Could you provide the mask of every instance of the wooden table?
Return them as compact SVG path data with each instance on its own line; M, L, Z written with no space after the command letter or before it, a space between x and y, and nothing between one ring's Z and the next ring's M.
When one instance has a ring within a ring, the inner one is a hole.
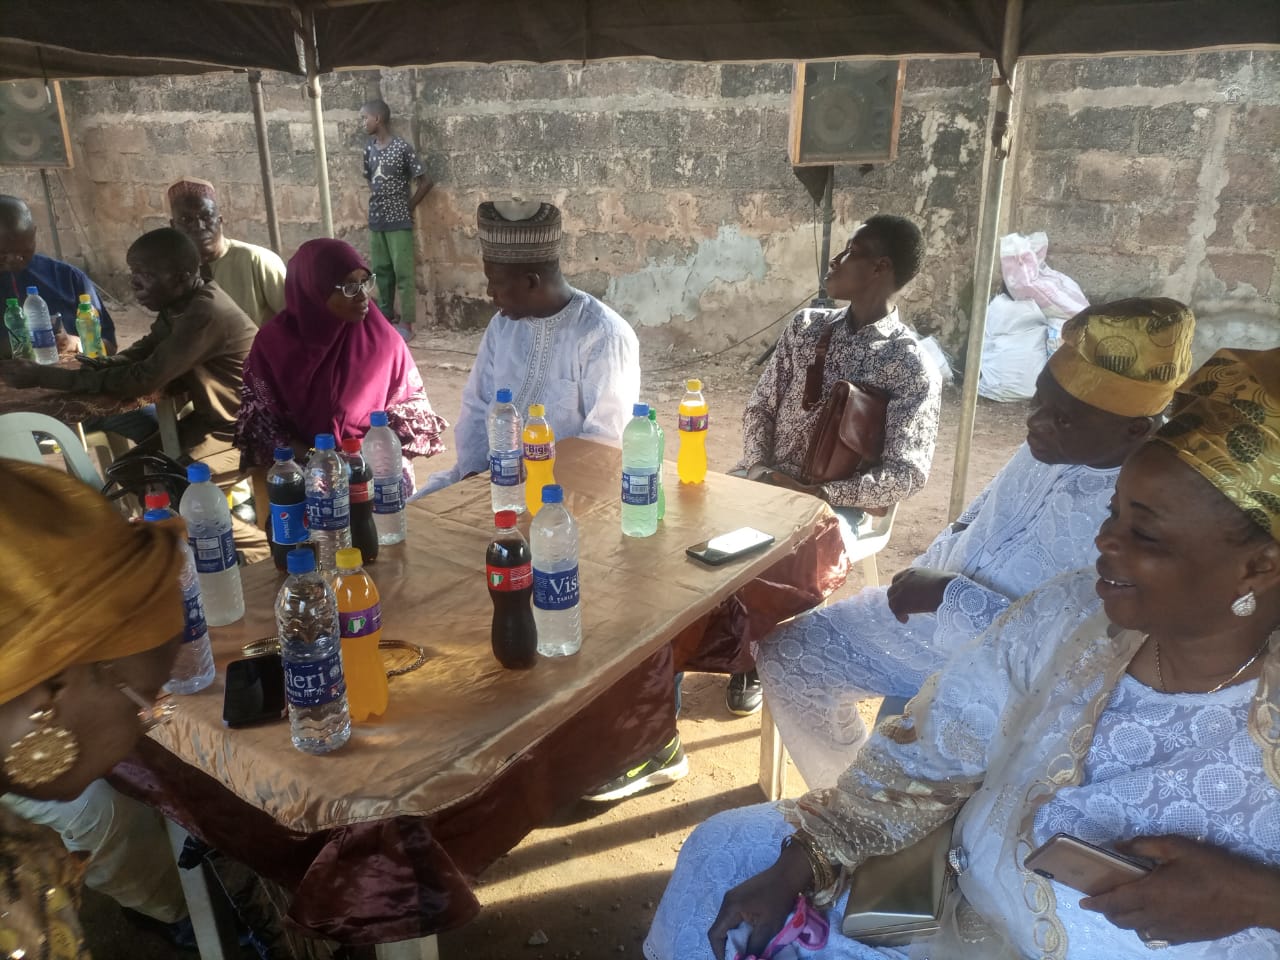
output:
M808 496L715 474L697 487L680 486L667 463L667 515L655 536L641 540L621 536L619 518L620 451L580 439L560 442L556 472L580 531L584 647L575 657L540 661L532 671L504 671L489 651L491 608L485 584L484 552L493 530L487 480L467 480L409 506L409 541L384 550L370 570L382 593L384 636L422 644L430 657L422 669L391 681L391 706L381 723L357 726L347 747L323 758L294 752L284 723L229 732L220 724L223 683L181 701L177 717L116 771L118 784L229 855L296 893L291 918L315 934L347 943L381 943L427 936L467 921L478 908L465 883L532 829L633 759L650 754L674 732L673 639L687 635L725 600L779 569L796 578L793 603L811 607L844 576L838 524L825 503ZM244 569L246 619L212 632L220 676L245 642L275 633L271 607L282 578L269 562ZM746 524L775 535L773 547L732 564L709 568L685 557L686 546ZM361 870L376 859L381 873L367 882L412 887L407 897L379 896L379 916L361 916ZM388 917L388 902L406 904L403 916ZM779 621L801 611L779 610Z

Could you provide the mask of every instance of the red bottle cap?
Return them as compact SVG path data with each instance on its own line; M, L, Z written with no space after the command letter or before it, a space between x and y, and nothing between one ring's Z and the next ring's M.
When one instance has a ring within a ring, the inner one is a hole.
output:
M169 507L170 503L170 499L168 493L163 491L156 493L149 493L145 495L144 500L145 506L147 510L162 509Z
M508 528L515 527L517 523L517 513L513 510L503 510L495 513L495 523L498 528Z
M341 448L344 453L357 453L361 452L362 442L359 438L344 438L341 442Z

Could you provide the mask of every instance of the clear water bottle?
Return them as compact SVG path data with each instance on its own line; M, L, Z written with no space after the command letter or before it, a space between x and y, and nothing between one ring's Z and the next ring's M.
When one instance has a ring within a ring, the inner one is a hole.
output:
M370 414L371 429L364 436L363 453L373 473L372 492L374 508L374 520L380 546L405 541L407 530L401 442L389 426L386 411L375 411Z
M314 553L308 549L296 549L289 554L287 560L288 575L277 596L275 613L283 663L293 746L303 752L319 755L340 748L349 740L351 727L341 653L341 639L336 596L328 581L316 569Z
M332 576L336 571L336 551L351 546L348 466L335 451L335 437L331 434L318 434L315 439L315 449L305 468L306 480L307 514L310 541L314 545L317 569L326 576Z
M537 632L537 650L542 656L555 657L576 654L581 647L582 633L579 599L579 549L576 523L563 503L563 488L556 483L542 487L542 508L531 523L529 539L532 556L533 578L533 611Z
M211 480L210 468L205 463L193 463L186 470L190 485L182 497L178 511L187 524L188 540L194 555L208 626L224 626L241 619L245 612L241 578L232 529L232 519L225 495Z
M184 634L166 688L170 692L176 694L191 694L207 688L213 683L216 673L199 582L194 557L188 544L185 549L183 568L179 578L184 606ZM151 522L162 521L177 516L170 508L170 500L167 493L146 494L144 520Z
M663 474L665 458L665 435L661 426L657 421L656 409L650 408L648 418L653 424L657 434L659 454L658 458L659 466L657 475L658 495L657 508L658 506L657 517L658 521L662 521L665 516L666 503L664 478Z
M659 444L656 425L648 419L649 406L643 402L633 405L633 418L624 429L622 455L622 486L621 527L624 535L641 538L653 535L657 531L658 513L658 474L660 467Z
M25 289L27 295L23 305L30 341L32 345L36 362L45 365L56 364L58 359L57 346L50 313L47 303L39 295L37 286L29 286Z
M525 511L525 495L522 466L523 454L522 434L523 424L518 408L514 405L512 391L507 388L499 388L487 416L489 451L491 503L494 512L512 510L519 514Z

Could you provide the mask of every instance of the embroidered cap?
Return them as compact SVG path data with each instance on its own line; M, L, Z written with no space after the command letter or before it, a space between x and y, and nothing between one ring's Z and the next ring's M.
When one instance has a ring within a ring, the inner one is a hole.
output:
M477 224L483 259L495 263L531 264L559 260L562 229L560 211L554 204L517 201L481 202L477 212Z
M167 199L170 205L182 199L190 197L201 199L207 199L216 203L216 192L214 186L209 182L201 179L188 177L179 180L170 186L167 191Z

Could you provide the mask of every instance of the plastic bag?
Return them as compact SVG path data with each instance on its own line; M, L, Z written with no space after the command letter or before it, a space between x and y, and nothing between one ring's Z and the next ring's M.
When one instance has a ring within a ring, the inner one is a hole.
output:
M1000 245L1001 270L1005 286L1012 300L1032 300L1050 317L1070 318L1088 306L1088 301L1078 284L1068 276L1047 266L1045 262L1048 243L1047 235L1042 231L1027 235L1011 234L1001 238Z
M1028 399L1034 394L1036 380L1048 357L1047 341L1050 325L1037 303L1029 301L1016 301L1002 293L993 299L988 308L978 391L981 396L1003 402Z

